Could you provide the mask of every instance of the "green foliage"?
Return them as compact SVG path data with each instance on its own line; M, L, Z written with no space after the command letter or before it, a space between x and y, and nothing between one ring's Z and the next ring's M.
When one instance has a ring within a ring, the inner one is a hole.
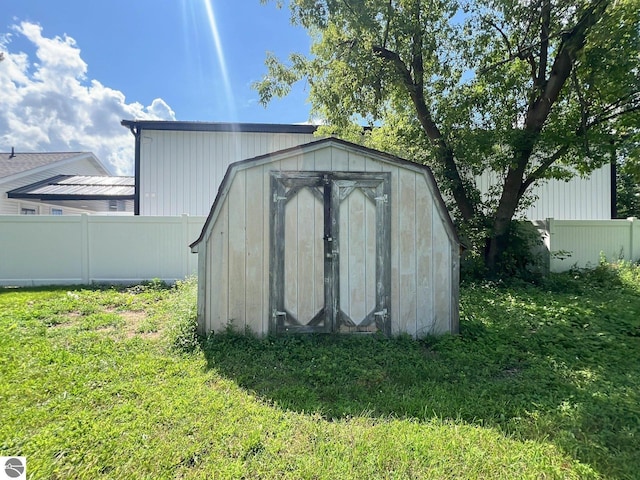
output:
M617 188L617 213L619 218L640 217L640 171L636 171L640 168L640 163L636 164L630 163L626 163L617 170L616 186Z
M309 55L294 53L286 63L269 55L265 77L254 85L265 105L275 96L286 95L294 82L307 81L314 115L329 123L322 131L354 139L357 125L363 122L375 128L373 132L360 136L358 141L432 167L444 194L450 199L456 220L468 230L482 231L485 236L475 246L477 252L488 242L486 261L495 274L497 263L513 269L513 253L499 261L503 247L519 242L518 236L505 242L511 220L526 201L530 186L549 179L567 179L588 173L610 161L613 149L630 164L639 165L640 69L640 0L585 1L572 4L499 0L460 2L455 0L415 1L290 0L292 21L307 28L313 41ZM485 173L496 180L492 189L479 193L473 177Z
M448 479L519 478L635 478L640 465L637 450L640 415L640 266L622 262L593 270L550 275L542 285L470 283L461 290L461 334L413 340L407 336L388 339L381 336L291 336L259 338L231 331L210 336L199 349L187 355L174 347L191 344L196 284L192 279L170 287L0 289L0 450L5 455L27 455L30 478L286 478L417 478ZM153 319L156 330L139 329L146 319Z
M175 283L176 294L174 300L166 312L173 320L169 325L167 331L171 346L179 351L187 352L191 352L198 349L200 342L197 333L197 279L194 277Z
M548 260L548 254L543 246L540 233L530 221L512 221L508 233L508 242L498 263L497 274L492 275L492 279L510 280L516 279L534 283L539 283L547 272ZM466 282L474 282L487 278L490 274L487 269L482 252L477 246L485 235L483 229L473 231L467 228L463 230L464 238L468 240L469 244L476 247L464 251L461 258L461 281Z

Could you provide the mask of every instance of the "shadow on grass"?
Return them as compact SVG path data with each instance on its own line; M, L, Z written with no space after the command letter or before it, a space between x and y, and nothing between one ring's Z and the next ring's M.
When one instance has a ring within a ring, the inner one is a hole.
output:
M461 335L416 340L406 337L388 339L380 336L297 336L260 339L238 334L212 335L203 346L209 366L265 400L298 412L317 412L330 419L356 415L406 417L424 420L434 418L456 419L472 424L497 428L514 438L552 441L578 460L588 464L609 478L633 478L640 469L637 447L640 427L640 295L619 285L614 288L590 289L569 293L557 293L529 287L510 288L466 287L463 291L461 305Z

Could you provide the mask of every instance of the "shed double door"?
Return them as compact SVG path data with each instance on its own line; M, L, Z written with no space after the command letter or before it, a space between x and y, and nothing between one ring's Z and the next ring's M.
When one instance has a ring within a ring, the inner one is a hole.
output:
M390 173L384 172L271 172L271 190L270 289L271 331L276 333L315 332L381 332L390 335Z

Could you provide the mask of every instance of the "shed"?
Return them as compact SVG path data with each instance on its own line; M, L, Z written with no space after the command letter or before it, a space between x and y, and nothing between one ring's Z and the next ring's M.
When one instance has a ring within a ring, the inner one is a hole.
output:
M230 164L227 170L200 236L190 247L198 256L198 329L201 334L220 331L230 326L239 331L249 330L260 335L302 332L382 332L387 335L407 333L414 337L458 331L459 242L449 215L430 170L425 166L334 138L328 138Z

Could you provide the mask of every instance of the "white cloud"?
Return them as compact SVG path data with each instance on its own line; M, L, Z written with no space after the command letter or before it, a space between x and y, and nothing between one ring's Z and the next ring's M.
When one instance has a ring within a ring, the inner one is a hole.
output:
M157 98L148 107L137 102L127 103L123 93L105 86L95 79L86 79L87 65L81 58L81 52L74 39L68 36L47 38L42 35L42 26L33 23L23 22L13 27L14 33L0 34L0 52L4 52L4 59L0 64L0 149L7 152L13 145L18 151L91 151L117 174L133 174L134 142L131 133L120 125L121 119L175 120L175 113L164 100ZM24 52L11 52L12 35L21 35L35 46L37 62L33 62Z

